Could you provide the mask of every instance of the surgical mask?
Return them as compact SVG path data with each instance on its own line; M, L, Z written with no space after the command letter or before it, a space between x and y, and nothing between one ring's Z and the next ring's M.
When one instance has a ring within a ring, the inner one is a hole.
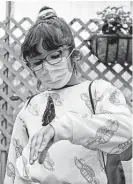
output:
M64 57L63 56L61 62L58 63L54 65L51 65L47 63L45 63L45 67L44 67L40 77L41 82L46 86L49 88L54 89L62 88L64 86L68 83L72 75L72 71L70 71L69 67L68 69L68 65L67 61L70 57L71 53L68 58ZM58 60L57 58L56 60Z

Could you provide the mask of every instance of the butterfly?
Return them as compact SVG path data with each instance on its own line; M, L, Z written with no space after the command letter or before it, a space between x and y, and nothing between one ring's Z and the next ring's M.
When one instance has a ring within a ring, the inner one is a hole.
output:
M55 108L53 100L51 96L48 96L46 108L43 115L42 120L43 124L42 122L42 126L46 126L47 125L51 122L52 122L52 120L56 117L55 112Z

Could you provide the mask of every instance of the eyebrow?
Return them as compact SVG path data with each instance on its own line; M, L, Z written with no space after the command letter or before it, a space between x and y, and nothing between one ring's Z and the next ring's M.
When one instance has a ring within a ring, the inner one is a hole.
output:
M41 59L37 62L31 63L34 65L42 64L44 62L42 60L44 59Z

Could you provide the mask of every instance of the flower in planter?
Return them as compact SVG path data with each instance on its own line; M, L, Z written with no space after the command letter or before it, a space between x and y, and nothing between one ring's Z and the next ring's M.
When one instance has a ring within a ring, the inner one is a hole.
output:
M110 6L106 8L102 11L101 12L97 12L97 14L102 21L103 21L103 25L102 30L103 34L132 34L132 20L131 13L128 11L124 11L123 7L110 7Z
M109 64L107 63L113 64L117 63L117 62L123 65L124 65L125 62L130 64L129 65L133 64L132 63L132 40L131 36L132 32L132 20L131 13L129 12L124 11L123 7L107 7L102 11L97 13L99 19L97 20L103 24L100 23L100 28L99 26L98 34L93 34L89 40L90 42L90 46L92 53L98 57L98 59L104 63Z

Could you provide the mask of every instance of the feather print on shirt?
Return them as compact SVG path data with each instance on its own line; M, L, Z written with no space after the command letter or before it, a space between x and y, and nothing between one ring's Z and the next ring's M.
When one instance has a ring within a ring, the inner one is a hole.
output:
M16 156L17 158L21 156L22 154L23 148L20 144L19 140L14 138L13 140L13 144L15 148Z
M80 95L81 99L85 102L86 106L88 107L91 112L93 112L91 104L90 99L87 93L83 93L81 94ZM97 105L95 104L94 104L95 106Z
M86 106L87 106L92 113L93 113L93 111L90 99L89 94L90 93L81 93L80 96L83 101L85 101ZM97 97L97 93L95 89L93 100L94 104L94 108L96 111L97 103L101 101L102 101L102 100L104 96L104 94L99 97Z
M111 153L118 154L119 154L127 149L132 143L132 138L128 139L127 141L120 144L116 147L115 147L110 151L110 155Z
M78 159L76 156L74 159L76 167L79 169L80 169L80 171L81 175L85 178L88 184L99 184L99 181L96 177L94 171L90 166L83 162L85 161L82 159Z
M54 161L51 159L49 154L48 151L45 159L43 163L43 166L47 169L51 171L55 171L54 165L55 165Z
M109 101L114 105L118 106L125 105L123 106L127 107L126 102L125 103L120 101L119 97L121 93L119 90L115 90L110 94Z
M7 166L7 175L12 178L13 183L14 183L15 177L15 168L13 164L11 164L13 163L8 161Z
M30 113L35 116L39 116L40 113L40 109L38 104L32 104L30 101L27 107L27 108L29 112Z
M97 150L98 145L100 144L104 144L110 141L110 140L119 127L119 122L116 120L111 120L111 119L107 121L108 125L109 126L104 126L97 129L95 136L96 137L89 137L87 145L85 147L92 150Z

